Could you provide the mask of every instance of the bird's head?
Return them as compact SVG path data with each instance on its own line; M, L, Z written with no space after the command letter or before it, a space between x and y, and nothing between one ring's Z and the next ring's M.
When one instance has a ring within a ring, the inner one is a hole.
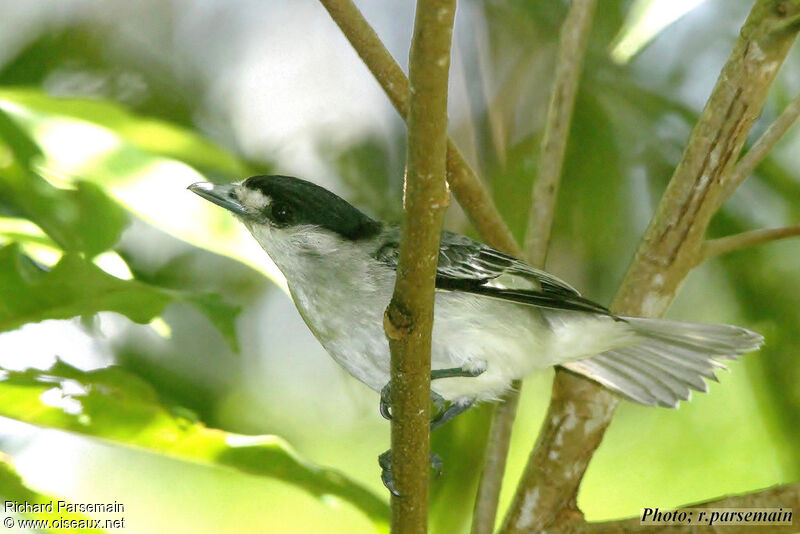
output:
M344 200L327 190L310 182L293 177L277 175L268 176L261 175L248 178L238 183L222 185L201 182L189 186L190 190L209 201L230 211L241 220L264 249L280 267L281 259L302 254L321 254L346 242L353 242L376 235L381 230L381 224L367 216Z

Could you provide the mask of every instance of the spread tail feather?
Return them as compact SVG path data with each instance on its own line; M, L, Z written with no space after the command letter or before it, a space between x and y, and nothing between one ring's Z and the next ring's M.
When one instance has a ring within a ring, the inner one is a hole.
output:
M593 380L634 402L654 406L677 407L680 400L689 400L692 389L703 392L708 391L704 378L715 380L714 370L727 368L716 359L735 359L738 355L758 349L764 341L762 336L746 329L730 325L690 323L644 318L623 318L643 338L640 343L607 351L592 357L562 364L566 368Z

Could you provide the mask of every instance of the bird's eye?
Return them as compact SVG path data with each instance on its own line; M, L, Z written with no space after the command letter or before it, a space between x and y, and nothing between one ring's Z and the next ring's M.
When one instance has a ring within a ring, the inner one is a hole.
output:
M273 202L270 208L271 213L271 217L275 222L282 223L286 223L290 220L292 215L291 210L286 204L279 202Z

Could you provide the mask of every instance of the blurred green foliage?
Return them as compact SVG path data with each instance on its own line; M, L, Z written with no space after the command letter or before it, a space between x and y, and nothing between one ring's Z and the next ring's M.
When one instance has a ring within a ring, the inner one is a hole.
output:
M65 509L58 510L58 499L35 491L26 486L19 474L15 471L13 465L4 458L0 462L0 486L3 492L3 496L6 501L13 501L20 504L27 503L34 506L39 506L44 511L31 514L27 513L18 514L24 518L47 521L62 520L90 521L89 517L77 512L70 512ZM92 532L101 534L106 531L100 529L74 528L72 532L85 533ZM61 529L42 529L43 532L55 532Z
M37 224L64 254L54 266L43 265L24 254L15 242L0 249L0 292L4 296L0 313L0 330L10 330L31 322L91 315L101 311L115 311L138 323L150 323L172 300L182 300L198 308L221 333L234 350L239 350L234 321L240 309L216 294L162 287L137 280L122 280L109 274L90 261L92 257L116 245L128 217L124 209L91 182L76 182L74 190L56 188L35 172L35 164L44 157L35 142L4 113L0 111L0 132L9 156L0 170L0 200L5 214L25 218ZM204 428L200 424L174 417L159 406L157 393L142 380L113 367L87 373L60 361L44 372L5 373L0 388L0 415L18 420L98 437L140 447L187 460L232 467L250 473L287 481L318 496L338 497L358 507L380 527L386 526L389 511L384 501L335 472L323 470L301 459L275 436L247 437ZM187 163L232 175L239 174L247 167L214 145L175 126L135 118L109 103L63 101L30 92L4 91L0 101L32 106L46 117L67 116L91 119L146 151L184 157Z
M230 217L193 199L184 186L199 180L226 182L286 165L289 142L254 159L240 155L248 143L235 125L214 120L208 79L176 53L181 14L152 18L154 41L125 47L107 21L75 19L58 26L28 29L29 37L0 64L0 332L33 325L51 329L61 318L82 317L81 330L97 343L108 343L115 365L100 362L79 366L60 360L48 367L36 367L28 354L0 355L7 369L0 380L0 416L90 438L97 452L105 444L121 445L115 457L150 468L124 474L140 496L152 494L150 478L169 471L173 482L153 499L184 503L171 489L186 482L198 518L211 517L217 505L232 516L247 502L263 500L267 508L240 520L246 526L265 516L271 528L293 533L322 525L329 533L365 527L386 530L387 502L374 457L386 447L388 426L376 416L373 393L332 384L327 362L302 363L309 346L293 338L265 349L262 330L290 339L296 331L271 331L267 317L281 324L279 278ZM676 412L623 404L589 469L578 499L589 520L634 515L643 506L668 507L727 493L742 492L800 477L800 386L797 243L784 242L714 260L690 276L670 315L679 319L743 324L766 334L766 348L732 365L734 372ZM627 64L609 51L641 29L647 9L672 2L613 0L598 8L572 125L548 268L597 301L610 301L750 4L709 1L654 37L644 34ZM463 3L475 26L455 30L462 50L476 49L464 81L468 111L452 113L452 130L517 237L523 238L559 30L566 2L501 0ZM304 141L314 150L299 150L300 169L311 151L347 198L383 220L400 219L405 133L399 119L393 118L374 131L340 138L324 127ZM433 449L444 457L445 475L433 481L431 526L434 532L465 532L468 528L488 423L488 405L470 411L433 435ZM800 212L800 170L795 129L714 220L711 238L759 227L797 223ZM500 505L508 503L550 397L547 373L526 380ZM785 64L754 137L800 89L800 54L795 50ZM7 498L41 499L6 465L0 463L0 494ZM108 312L120 313L121 335L98 327ZM195 470L198 465L231 468L207 490L203 482L218 475ZM190 514L174 509L161 520L174 527ZM463 217L450 211L452 229L471 233ZM138 449L175 461L140 459ZM226 28L226 12L218 12L214 27ZM285 102L273 102L271 112L279 119ZM230 474L231 470L258 476L258 482ZM235 4L229 12L245 12L253 6ZM217 495L216 483L230 494Z
M116 243L127 221L123 210L97 186L83 181L76 182L74 190L64 190L53 187L33 170L34 160L42 157L42 153L32 140L4 112L0 111L0 135L6 144L6 160L0 164L3 180L0 184L0 207L3 213L28 219L41 227L58 246L67 251L80 251L92 256L110 248Z
M162 120L134 115L115 102L73 98L53 98L42 91L26 88L0 89L0 100L14 105L19 114L29 125L34 126L44 118L52 119L67 118L84 121L111 131L123 142L150 154L159 155L180 160L207 174L231 178L253 173L255 169L220 147L188 129ZM109 179L120 178L116 173L109 173Z
M3 292L3 308L0 312L0 330L11 330L29 322L36 322L48 319L62 319L105 311L115 311L125 315L135 322L147 323L161 312L170 299L167 294L135 281L121 280L106 273L92 263L76 255L66 255L51 269L45 268L23 254L17 245L8 245L0 250L0 287Z
M55 365L45 371L5 372L0 381L0 415L43 426L94 436L190 461L229 467L249 473L287 481L318 496L329 495L348 501L368 515L378 525L385 524L389 512L384 502L338 473L319 468L301 459L281 440L273 436L242 436L207 428L179 410L171 411L160 404L157 394L148 383L114 366L86 373L58 360Z

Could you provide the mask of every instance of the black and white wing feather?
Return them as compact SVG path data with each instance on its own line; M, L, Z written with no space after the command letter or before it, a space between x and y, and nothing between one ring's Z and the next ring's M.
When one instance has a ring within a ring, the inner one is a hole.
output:
M543 308L562 309L609 314L607 309L580 296L577 290L558 278L528 265L520 260L477 242L465 236L443 231L440 247L436 283L436 289L446 291L459 291ZM397 265L399 235L385 235L375 258L393 267Z

